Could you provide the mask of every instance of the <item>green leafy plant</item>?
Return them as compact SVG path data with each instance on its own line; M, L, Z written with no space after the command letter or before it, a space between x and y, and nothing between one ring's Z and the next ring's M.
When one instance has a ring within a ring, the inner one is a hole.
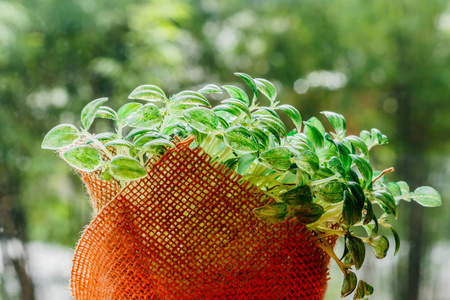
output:
M228 85L220 87L209 84L197 91L189 90L167 97L163 90L153 85L141 85L129 94L130 101L116 111L104 105L106 98L97 99L89 103L81 112L81 128L68 124L58 125L49 131L42 143L42 148L58 150L70 166L84 172L94 172L104 180L115 180L124 186L131 181L146 176L145 162L152 156L161 155L177 142L190 137L193 141L191 145L200 147L215 160L242 175L242 180L251 182L266 194L266 203L253 211L263 221L273 224L291 221L300 222L313 232L320 247L334 259L344 274L344 280L341 293L344 297L356 290L353 299L362 299L373 293L373 288L363 280L358 281L353 269L358 270L363 264L366 253L366 244L371 247L375 256L380 259L385 257L389 247L388 239L379 233L379 226L388 228L394 234L396 255L400 245L400 240L395 230L389 223L388 217L397 217L397 206L401 200L414 201L424 206L432 207L441 205L441 198L438 192L430 187L419 187L413 193L404 181L386 183L384 175L394 170L374 171L369 160L369 151L375 146L387 144L389 139L378 130L362 131L359 136L347 135L346 121L342 115L327 111L322 113L333 129L328 133L319 118L313 117L305 121L294 106L279 103L274 85L265 79L253 78L246 74L236 73L251 89L251 97L239 87ZM91 134L89 130L95 118L111 119L114 123L116 131ZM344 239L344 252L340 260L327 241L328 236L338 236ZM207 96L212 93L224 93L229 95L212 109ZM279 112L288 115L295 128L289 132L280 117ZM262 106L258 101L262 95L268 99L269 106ZM354 229L358 227L365 228L365 235Z

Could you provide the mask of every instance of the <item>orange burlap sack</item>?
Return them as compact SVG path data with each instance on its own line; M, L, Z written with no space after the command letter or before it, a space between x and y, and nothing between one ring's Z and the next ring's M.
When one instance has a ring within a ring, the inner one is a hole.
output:
M327 285L329 256L316 246L317 242L309 231L296 221L275 225L267 224L258 219L251 210L262 205L266 196L248 183L239 183L240 175L211 162L209 156L197 148L191 149L187 143L179 143L175 148L148 164L148 176L131 183L121 190L115 181L103 182L94 175L81 174L97 214L82 236L75 253L71 278L71 290L76 300L142 299L323 299ZM334 244L335 239L330 239L329 243Z

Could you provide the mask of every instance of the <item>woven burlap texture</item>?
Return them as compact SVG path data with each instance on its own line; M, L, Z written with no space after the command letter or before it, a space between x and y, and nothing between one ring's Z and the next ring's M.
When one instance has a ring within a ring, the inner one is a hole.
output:
M78 300L143 299L299 299L310 300L323 299L327 285L329 256L320 249L309 231L296 221L276 225L266 224L257 218L251 210L263 205L264 195L256 188L247 183L239 183L240 175L210 162L210 157L198 148L191 149L187 143L179 143L175 149L170 150L156 161L149 162L147 176L130 184L119 192L117 183L101 181L94 175L81 174L98 213L82 235L75 253L70 283L73 296Z

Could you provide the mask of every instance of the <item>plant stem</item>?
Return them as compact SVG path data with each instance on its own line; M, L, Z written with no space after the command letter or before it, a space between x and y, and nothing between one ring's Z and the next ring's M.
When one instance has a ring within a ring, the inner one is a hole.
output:
M337 174L330 177L319 180L313 181L312 181L308 184L312 185L317 185L321 184L326 183L334 179L335 179L339 178L339 174L338 176Z
M89 139L102 150L109 159L112 160L114 157L110 151L104 146L102 142L101 142L88 132L86 131L84 131L83 134Z
M232 122L231 126L237 125L246 115L245 113L242 113Z
M344 275L347 275L347 270L350 266L345 264L341 262L332 249L332 248L329 244L326 239L321 239L319 243L316 245L320 248L325 252L331 257L333 258L341 270Z
M373 179L372 183L376 182L379 179L384 175L386 174L394 171L394 168L392 167L390 168L389 168L385 170L382 171L381 174L380 173L377 177Z

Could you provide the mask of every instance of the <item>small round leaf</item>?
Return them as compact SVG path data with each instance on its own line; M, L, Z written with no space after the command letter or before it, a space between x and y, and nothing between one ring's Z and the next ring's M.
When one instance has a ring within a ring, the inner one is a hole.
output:
M190 126L203 133L210 133L214 131L217 127L219 122L218 117L214 113L214 112L209 109L201 107L192 108L187 110L183 112L183 116Z
M256 83L258 90L266 96L270 101L272 104L275 100L277 95L277 92L274 85L269 81L265 79L259 78L257 78L253 80Z
M108 100L108 98L101 98L94 100L87 104L83 109L81 113L81 121L85 130L88 130L92 124L94 120L98 110L102 104Z
M341 290L341 297L343 298L349 295L355 290L357 283L357 277L353 272L349 271L348 272L344 279Z
M227 145L235 151L243 154L248 153L253 153L258 151L258 143L256 139L250 131L244 127L240 126L234 126L229 128L225 131L224 140Z
M324 212L324 208L320 205L315 203L306 203L299 206L296 206L294 210L294 214L297 220L302 223L305 224L310 224L315 222L320 219L320 218Z
M131 113L135 112L144 105L140 104L142 103L133 102L129 102L131 103L128 103L119 108L119 109L117 112L118 118L121 120L126 120Z
M383 259L386 255L388 251L389 247L389 243L388 239L384 236L376 236L372 238L371 238L369 243L372 247L375 257L379 259Z
M41 145L42 149L60 149L68 146L72 144L79 137L79 133L76 127L72 125L68 124L61 124L51 129L45 136Z
M151 128L156 126L160 124L162 120L158 107L156 105L149 103L139 108L135 113L131 114L128 118L128 125L132 127L147 127Z
M91 172L96 170L101 164L101 158L100 154L98 150L92 147L88 146L79 146L70 148L63 153L63 158L73 167L81 171Z
M128 98L131 99L139 99L149 101L167 101L167 97L162 89L156 86L152 85L141 85L131 92Z
M119 180L132 180L136 179L141 178L147 175L147 173L144 167L140 162L135 159L128 156L122 155L118 155L112 159L110 165L110 169L111 175L115 178Z
M337 203L343 200L343 195L344 191L342 186L340 182L336 180L329 181L326 185L319 189L318 194L319 198L326 202L331 203Z
M276 170L285 171L289 169L291 164L290 161L291 152L285 147L276 147L271 149L270 149L262 153L261 152L260 158L262 162L270 168Z
M418 188L412 194L412 199L423 206L428 207L436 207L441 205L442 204L442 200L440 195L434 188L427 186L423 186Z
M281 203L275 203L254 209L254 213L262 220L267 223L274 224L282 222L287 214L287 205L284 203L279 202Z
M286 203L292 206L296 206L312 202L312 194L311 189L309 185L301 185L303 186L298 186L280 195L281 200Z

